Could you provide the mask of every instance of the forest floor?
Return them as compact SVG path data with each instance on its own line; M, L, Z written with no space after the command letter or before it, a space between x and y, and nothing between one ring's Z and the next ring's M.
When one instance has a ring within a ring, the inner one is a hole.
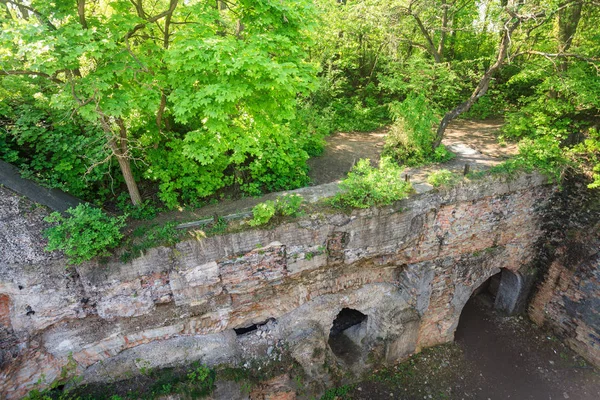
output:
M428 349L393 367L377 371L360 383L353 386L343 399L361 400L422 399L454 399L459 400L474 399L491 400L504 399L527 400L552 400L556 399L593 400L600 399L600 374L557 339L537 327L524 316L506 317L492 309L490 300L478 295L468 302L463 311L455 337L455 343L438 346Z
M443 164L443 168L456 172L463 172L465 164L469 164L472 171L485 169L498 164L507 158L517 153L517 144L501 144L498 139L499 130L503 123L501 118L482 120L454 120L447 129L443 143L457 157ZM355 163L362 158L368 158L374 161L378 161L384 146L387 129L383 128L376 131L367 133L353 132L349 133L341 132L326 138L327 144L325 151L321 156L312 158L308 162L310 169L309 175L313 185L317 185L332 182L343 179ZM438 164L405 171L410 175L413 182L425 182L427 177L431 172L441 168Z

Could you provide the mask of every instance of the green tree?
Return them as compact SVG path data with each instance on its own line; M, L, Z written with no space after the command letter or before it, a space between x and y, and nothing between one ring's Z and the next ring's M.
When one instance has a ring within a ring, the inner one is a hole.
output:
M141 177L159 180L167 202L173 207L182 191L211 181L213 185L197 191L199 195L213 193L217 188L234 181L247 185L266 169L270 175L250 189L297 185L293 175L305 176L300 166L308 156L302 150L303 138L292 138L288 125L295 115L296 94L312 87L312 66L303 62L304 50L299 44L305 41L312 20L311 1L296 0L283 3L275 0L218 2L210 1L147 0L85 1L3 0L2 29L0 36L0 74L10 78L19 76L28 84L35 85L51 96L51 107L76 114L87 124L102 132L107 156L96 164L116 158L133 204L140 204L141 198L137 183ZM256 161L280 146L284 147L270 163ZM168 156L175 164L164 168L164 160ZM247 177L235 172L241 168L249 172ZM286 149L296 149L289 157L282 152ZM210 175L195 179L196 172ZM186 179L178 179L181 172Z

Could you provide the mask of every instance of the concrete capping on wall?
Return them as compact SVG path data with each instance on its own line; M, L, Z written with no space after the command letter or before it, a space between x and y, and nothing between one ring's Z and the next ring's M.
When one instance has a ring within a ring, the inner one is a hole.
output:
M63 212L69 208L78 206L82 201L71 195L57 189L50 189L43 187L36 183L28 179L22 178L17 168L10 164L0 160L0 184L4 185L19 194L26 197L35 202L46 206L55 211Z

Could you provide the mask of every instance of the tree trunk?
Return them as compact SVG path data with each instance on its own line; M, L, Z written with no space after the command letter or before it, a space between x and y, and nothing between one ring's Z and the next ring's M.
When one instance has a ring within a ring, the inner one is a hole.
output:
M438 52L435 45L432 37L429 33L419 17L419 16L414 13L409 9L409 12L415 21L423 37L427 43L427 48L430 54L434 59L434 63L438 64L442 62L442 57Z
M569 6L564 8L559 11L557 17L558 33L558 53L561 54L567 52L571 45L577 29L580 20L583 3L574 3ZM565 57L559 64L559 71L564 72L567 70L568 62Z
M142 201L137 184L132 173L130 161L128 157L127 145L126 128L122 120L118 118L117 123L119 130L119 136L117 137L112 130L107 116L100 111L98 111L102 128L105 133L109 138L108 140L109 146L116 157L118 162L130 196L131 201L135 206L139 205Z
M136 183L132 173L130 161L128 158L120 155L116 155L123 176L132 202L135 206L141 204L142 200Z
M438 45L437 53L439 56L441 62L444 58L445 49L445 45L447 33L448 23L449 19L448 18L448 10L450 5L444 0L442 2L443 13L442 18L442 23L439 42Z
M506 25L501 38L495 62L484 74L468 100L460 104L452 110L445 114L440 123L437 130L435 139L432 145L432 150L434 150L441 144L446 128L450 122L464 112L468 111L476 101L486 93L489 87L490 82L494 75L502 66L506 58L510 42L510 37L512 33L522 21L519 19L510 25Z

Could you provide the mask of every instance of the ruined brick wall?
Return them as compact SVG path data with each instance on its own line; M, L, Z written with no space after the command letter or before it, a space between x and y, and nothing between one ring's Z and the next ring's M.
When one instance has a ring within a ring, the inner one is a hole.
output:
M573 349L596 366L600 366L600 190L591 190L586 187L587 182L581 177L570 177L566 182L564 190L555 193L543 212L545 224L542 226L545 232L540 263L544 274L529 307L529 314L532 320L538 324L552 329Z
M146 368L164 367L199 361L209 365L242 363L249 358L273 357L284 350L313 378L326 377L325 360L332 360L357 373L376 362L395 362L427 346L452 341L461 310L475 288L502 269L525 276L536 254L536 246L542 233L537 210L544 205L551 189L539 175L523 175L513 179L489 178L442 191L425 193L380 209L358 210L348 214L319 212L267 229L253 229L156 248L127 264L113 260L103 264L93 262L67 269L62 258L37 251L44 245L37 226L24 227L17 222L22 211L17 201L5 201L0 212L15 220L2 228L31 234L32 249L0 259L0 318L3 342L0 375L0 392L7 398L18 398L32 388L59 378L63 366L87 382L122 379ZM337 359L327 343L332 323L342 308L356 309L368 317L353 335L361 350L351 362ZM238 334L233 330L255 324L265 326L252 333ZM7 249L17 248L9 232L2 232Z

